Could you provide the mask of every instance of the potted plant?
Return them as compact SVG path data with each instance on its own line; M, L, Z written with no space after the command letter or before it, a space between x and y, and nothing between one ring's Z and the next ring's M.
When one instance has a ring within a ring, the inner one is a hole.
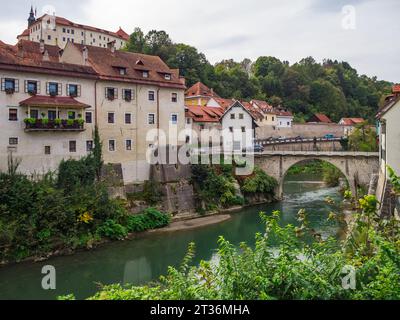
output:
M6 88L5 90L6 94L13 94L15 91L15 89L13 88Z
M61 126L62 122L62 120L58 118L54 120L55 127L58 128Z
M83 119L78 119L77 122L79 126L79 128L83 128L83 126L85 122Z
M68 127L73 127L75 122L76 121L72 119L68 119L66 124L67 124Z
M49 124L49 119L48 118L44 118L43 117L42 122L43 127L47 128Z

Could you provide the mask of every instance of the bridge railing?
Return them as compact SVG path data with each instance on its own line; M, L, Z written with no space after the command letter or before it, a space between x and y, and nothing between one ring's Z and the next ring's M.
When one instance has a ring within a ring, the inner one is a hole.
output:
M274 139L257 139L256 138L255 143L263 146L272 145L292 144L295 143L299 144L302 143L310 143L317 142L315 143L322 142L338 142L342 141L342 137L338 138L336 137L334 138L294 138Z

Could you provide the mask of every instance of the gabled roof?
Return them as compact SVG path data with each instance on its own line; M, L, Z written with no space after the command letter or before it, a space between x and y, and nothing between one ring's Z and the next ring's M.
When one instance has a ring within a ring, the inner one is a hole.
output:
M293 117L293 115L290 111L282 109L281 109L277 111L276 114L279 117Z
M218 105L224 109L226 109L230 107L234 102L236 100L232 99L227 99L214 97L211 99L214 99L218 104Z
M254 108L252 104L248 102L244 102L242 101L241 103L243 106L250 114L254 120L263 120L264 118L264 117L260 111L255 108Z
M221 119L222 120L228 114L230 110L236 107L240 107L249 114L255 124L255 122L256 118L254 116L251 111L246 108L246 106L251 106L250 103L246 102L241 102L236 100L229 108L225 110L224 114Z
M213 90L207 87L207 86L200 82L198 82L186 91L185 96L188 97L197 97L202 96L207 97L220 98Z
M120 26L119 29L116 33L119 37L127 41L128 41L130 37L129 34L127 34Z
M400 95L393 95L387 102L379 111L376 117L378 119L379 119L383 116L396 105L400 102Z
M274 110L273 106L269 105L266 101L258 100L254 100L254 99L249 102L254 106L258 108L262 111L266 113L270 113L274 112Z
M328 123L332 123L331 119L329 117L322 113L318 113L313 115L309 122L313 122Z

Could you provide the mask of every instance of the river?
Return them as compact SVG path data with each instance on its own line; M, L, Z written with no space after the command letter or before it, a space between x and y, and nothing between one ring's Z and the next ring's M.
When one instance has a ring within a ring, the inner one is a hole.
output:
M307 175L296 175L286 179L284 188L285 198L282 202L251 207L234 214L232 219L223 223L189 231L183 231L167 234L147 235L131 241L111 243L95 250L80 252L72 256L56 257L42 263L24 263L0 268L0 299L55 299L57 296L72 293L79 299L87 298L97 290L99 284L125 283L142 284L158 279L160 275L165 274L168 266L178 266L184 257L190 242L196 242L196 257L194 263L198 264L200 260L211 260L215 252L220 234L236 245L244 241L253 246L255 233L264 231L259 216L260 210L269 213L275 210L282 211L282 224L296 224L296 213L303 208L307 210L311 226L324 237L331 236L339 237L344 229L336 222L328 222L326 217L333 208L324 201L327 195L337 201L341 200L337 188L326 188L322 182L318 181L318 177ZM53 265L56 269L57 290L52 291L46 291L41 288L42 275L41 270L44 265Z

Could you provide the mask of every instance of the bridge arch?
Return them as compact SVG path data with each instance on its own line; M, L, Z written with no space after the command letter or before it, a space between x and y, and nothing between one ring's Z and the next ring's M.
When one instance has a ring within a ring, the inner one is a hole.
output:
M356 197L357 195L357 185L363 185L368 186L373 175L379 171L379 153L351 152L332 152L310 151L306 152L292 151L267 151L261 154L255 156L255 165L259 167L269 175L275 178L278 182L278 186L276 193L277 198L283 199L283 183L289 169L296 164L308 160L318 160L325 161L333 165L341 171L348 181L350 189Z
M293 166L311 161L317 161L315 160L326 162L332 165L339 170L346 179L353 194L356 195L357 189L356 183L350 176L346 175L346 173L343 169L343 168L338 167L338 163L334 161L331 161L327 159L309 158L301 160L295 160L291 165L290 162L285 165L282 177L278 181L278 186L276 192L277 196L281 199L283 198L284 190L284 183L289 171Z

